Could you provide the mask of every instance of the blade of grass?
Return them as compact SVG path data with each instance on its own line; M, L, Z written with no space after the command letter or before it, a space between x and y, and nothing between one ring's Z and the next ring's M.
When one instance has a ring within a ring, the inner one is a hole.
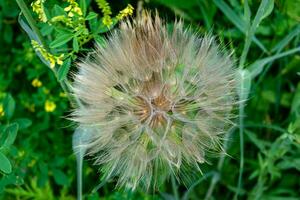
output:
M18 22L23 30L26 32L30 39L30 40L34 40L40 43L41 43L40 39L37 35L29 26L25 21L23 18L21 12L18 17ZM36 53L40 59L45 65L50 66L50 65L49 61L46 61L42 55L38 52L36 52Z
M256 76L260 74L266 64L267 64L274 61L275 60L289 55L293 54L297 52L300 52L300 47L297 47L290 50L271 56L258 60L249 66L249 68L248 68L251 74L252 79L256 77Z
M206 26L206 28L208 31L211 27L211 21L209 20L207 12L204 4L206 3L202 0L198 0L197 2L198 6L199 7L203 17L205 26Z
M261 21L265 16L267 11L269 11L268 8L273 4L274 4L273 0L262 0L254 19L250 27L248 27L248 30L246 34L246 39L243 51L240 59L239 66L240 69L244 67L247 55L248 54L251 43L255 34L255 32ZM250 9L248 8L246 8L246 10ZM250 11L248 11L244 12L246 13ZM245 7L247 7L246 5Z
M206 174L190 186L190 188L185 192L183 198L182 196L182 200L188 200L190 194L196 186L200 184L201 182L205 180L209 177L215 174L217 172L207 172L209 173L204 173Z
M300 30L300 25L295 25L297 26L293 28L291 32L287 35L279 42L272 48L271 52L276 52L275 55L276 55L280 54L284 47L288 45L291 41L293 39L297 36L299 36ZM258 80L256 82L254 87L257 87L263 80L266 74L269 70L272 65L273 61L272 61L268 63L268 65L264 68L266 69L261 71L263 71L260 76Z
M213 0L213 1L215 4L224 14L242 33L246 34L247 30L246 22L244 21L242 17L238 16L229 6L227 3L222 0ZM268 51L262 43L254 36L252 39L253 39L253 41L263 52L268 53Z
M287 35L279 42L272 48L271 52L277 52L282 50L292 39L300 34L300 25L295 25L297 26L293 28L292 31L289 32L288 35Z
M41 33L36 24L36 23L31 14L30 11L26 5L23 0L16 0L16 1L18 5L21 10L21 11L25 17L29 25L33 31L37 36L42 45L47 49L45 50L48 50L47 46L43 38Z

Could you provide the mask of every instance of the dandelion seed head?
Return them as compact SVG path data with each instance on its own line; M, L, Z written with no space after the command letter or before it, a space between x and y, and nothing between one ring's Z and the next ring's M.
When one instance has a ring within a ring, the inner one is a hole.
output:
M226 132L232 125L232 110L236 102L234 86L235 82L235 73L234 64L228 53L220 48L213 37L208 35L202 36L184 28L182 22L176 22L169 31L157 14L153 17L148 13L144 13L141 17L134 20L123 21L120 26L107 40L105 47L98 46L89 58L78 64L80 71L76 74L73 87L75 95L83 102L83 106L76 109L73 114L73 119L82 127L91 129L91 136L87 142L89 155L93 155L105 177L116 178L118 187L128 187L133 188L141 186L147 189L157 188L172 174L185 183L191 176L191 171L198 171L201 164L206 162L210 155L223 151L222 144Z

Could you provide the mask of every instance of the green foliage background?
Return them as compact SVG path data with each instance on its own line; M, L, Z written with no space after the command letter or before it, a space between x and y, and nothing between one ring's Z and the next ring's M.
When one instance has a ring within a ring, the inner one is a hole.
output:
M114 17L130 3L136 10L141 4L145 8L158 11L171 26L175 18L183 18L191 28L202 33L210 32L219 37L229 50L234 50L234 56L238 61L243 54L245 44L251 41L251 30L255 35L241 73L244 96L240 95L240 99L247 98L242 119L243 126L237 121L238 126L230 132L227 147L229 156L212 159L210 164L202 165L203 177L189 189L170 181L165 184L163 191L148 194L139 190L134 192L114 190L114 181L107 183L96 192L91 191L101 183L97 169L90 160L85 161L83 170L84 184L83 191L85 199L232 199L237 196L241 199L294 200L300 199L300 51L300 0L294 0L248 0L249 8L245 0L147 0L142 4L132 0L108 0ZM16 1L0 0L0 67L0 104L3 108L2 115L0 110L0 199L76 199L76 161L72 151L72 136L75 126L66 119L71 109L70 103L61 87L69 69L76 70L69 64L87 53L95 41L101 43L102 38L109 35L108 28L102 24L102 13L94 0L78 1L81 7L86 5L85 23L90 32L86 35L91 38L84 44L74 42L74 32L60 29L58 24L54 29L43 23L38 23L46 42L51 47L51 53L58 55L62 53L67 55L62 66L56 65L55 70L48 68L37 56L26 33L22 30L18 22L20 10ZM62 12L67 5L66 1L48 0L44 5L51 16L56 12ZM56 108L51 112L45 112L45 101L55 102ZM259 20L257 11L263 3L267 3ZM42 86L34 88L32 82L35 79L41 80ZM243 170L242 178L239 183L239 173ZM37 15L32 12L34 19L38 21ZM31 1L25 1L29 9ZM243 137L240 144L240 130ZM250 26L257 22L259 26ZM116 19L112 24L118 24ZM290 52L285 55L280 52Z

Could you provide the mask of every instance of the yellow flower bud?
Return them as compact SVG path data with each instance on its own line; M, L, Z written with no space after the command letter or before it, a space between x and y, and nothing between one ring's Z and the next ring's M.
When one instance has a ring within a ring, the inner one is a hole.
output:
M31 3L32 10L38 15L39 20L43 22L47 22L47 18L45 13L43 4L45 0L37 0Z
M69 17L73 17L75 15L71 12L69 12L68 15Z
M42 85L42 83L39 79L35 78L31 83L33 87L41 87Z
M134 8L129 4L128 5L125 9L124 8L121 12L120 10L120 13L115 17L120 20L128 16L131 16L133 13Z
M113 22L112 21L111 17L109 16L104 16L102 20L103 24L107 26L111 26Z
M64 8L64 11L68 12L69 11L73 8L72 7L70 4L68 7Z

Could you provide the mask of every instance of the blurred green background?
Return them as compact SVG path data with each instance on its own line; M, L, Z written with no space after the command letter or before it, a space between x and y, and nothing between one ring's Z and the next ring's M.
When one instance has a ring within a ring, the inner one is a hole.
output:
M261 21L255 32L256 41L252 43L244 68L258 66L262 68L251 82L251 88L245 109L244 128L244 163L241 189L237 189L240 166L240 140L238 129L234 129L230 134L228 146L228 157L210 159L210 163L200 166L203 171L203 177L189 189L181 185L171 186L171 181L166 183L162 191L147 193L140 190L134 191L118 190L114 188L114 181L107 183L96 192L92 192L101 182L97 167L89 159L84 162L83 175L85 199L227 199L231 200L238 193L240 199L293 200L300 199L300 57L299 51L266 63L256 63L262 59L298 48L300 44L300 0L270 0ZM76 160L72 150L72 136L75 125L66 119L70 112L71 106L55 75L39 58L32 47L29 37L22 29L18 22L20 10L15 0L0 0L0 195L0 199L65 199L76 199ZM227 49L234 51L234 57L238 60L242 53L245 43L245 34L249 25L244 14L244 0L158 0L136 1L107 0L111 8L112 14L116 15L130 3L136 9L145 8L158 11L168 24L172 25L175 19L183 18L186 25L201 33L209 32L217 36ZM101 42L101 38L110 34L106 29L94 34L93 38L80 46L69 58L73 61L86 54L95 41ZM89 17L101 21L102 13L94 0L85 0L86 11L97 13L96 19L92 13ZM43 4L49 12L59 5L64 9L68 2L57 0L48 0ZM251 21L255 19L256 13L262 1L256 0L248 0L251 13ZM50 44L53 33L46 33L44 29L43 35ZM77 48L73 41L66 43L64 47ZM88 28L92 26L89 19L85 23ZM24 1L29 9L32 1ZM33 17L38 21L38 16L31 10ZM38 22L38 28L43 29L44 25ZM78 0L79 6L84 4Z

